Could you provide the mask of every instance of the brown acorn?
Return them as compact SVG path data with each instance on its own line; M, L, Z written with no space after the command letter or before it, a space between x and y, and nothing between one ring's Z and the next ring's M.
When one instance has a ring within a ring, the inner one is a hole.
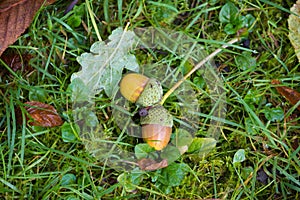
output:
M160 105L156 105L156 106L150 108L147 115L143 117L141 117L142 131L142 136L144 140L145 141L152 147L153 147L157 150L161 150L167 146L170 140L171 135L172 131L173 122L172 115L168 113L168 112L164 107Z
M144 107L151 106L157 103L161 100L163 92L160 82L155 79L149 78L143 75L135 73L129 73L131 74L126 74L122 79L120 83L120 91L123 96L128 100L131 102L136 103Z

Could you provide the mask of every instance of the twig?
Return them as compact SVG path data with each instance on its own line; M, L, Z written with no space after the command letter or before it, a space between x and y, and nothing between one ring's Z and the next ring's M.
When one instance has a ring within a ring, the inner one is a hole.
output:
M201 67L207 62L210 60L224 49L231 45L235 43L240 40L237 38L234 39L225 44L220 48L219 48L209 55L204 59L196 65L195 66L193 69L180 80L171 88L166 92L161 101L160 104L163 105L165 101L180 85L192 74Z

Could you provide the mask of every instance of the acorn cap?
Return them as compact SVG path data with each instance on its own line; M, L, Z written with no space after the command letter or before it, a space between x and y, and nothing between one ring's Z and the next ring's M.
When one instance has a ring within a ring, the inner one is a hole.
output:
M154 104L158 103L161 99L163 94L163 90L161 85L159 81L155 79L151 78L147 83L144 89L136 102L136 103L141 105L145 107L154 105Z
M149 109L148 113L149 114L141 118L141 125L152 124L157 124L162 126L171 127L173 126L173 120L172 115L168 113L168 112L164 107L160 105L157 105Z

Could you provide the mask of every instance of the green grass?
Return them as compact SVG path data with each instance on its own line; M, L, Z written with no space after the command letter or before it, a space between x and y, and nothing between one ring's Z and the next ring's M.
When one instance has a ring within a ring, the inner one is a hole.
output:
M207 55L235 37L224 32L224 25L219 22L219 13L226 1L190 1L177 0L172 5L166 1L89 1L90 10L83 4L84 12L80 15L82 22L77 28L67 23L73 12L63 15L67 2L58 0L55 4L41 8L29 28L9 50L20 54L28 53L34 55L30 62L34 70L26 73L20 71L14 72L1 61L0 102L0 199L148 199L289 199L299 199L300 191L300 163L299 156L300 114L298 110L279 94L271 83L271 79L279 79L287 86L300 91L300 75L299 64L289 40L287 21L289 9L295 1L262 1L257 0L245 1L233 1L234 5L240 9L240 15L252 14L255 19L255 24L248 36L249 48L243 47L238 43L217 55L214 60L221 71L221 75L226 93L227 112L217 146L210 154L202 158L184 153L176 163L186 163L189 169L179 186L168 187L153 178L162 179L161 171L151 172L134 172L139 181L130 181L126 184L135 187L134 191L128 191L117 178L125 171L116 169L102 160L98 160L89 153L80 138L73 142L65 142L62 137L61 127L47 128L34 127L27 125L25 120L18 124L15 110L27 101L35 100L53 105L65 121L73 121L71 96L67 91L71 75L81 69L75 57L89 51L91 45L100 39L105 40L116 27L123 26L130 22L129 29L152 26L164 27L171 30L182 31L203 46ZM105 134L107 141L115 141L124 148L133 151L133 145L139 142L119 129L112 114L111 100L102 93L96 97L96 114ZM199 74L195 73L187 80L195 91L201 108L198 137L203 137L208 129L211 114L208 106L211 106L207 85L201 85L197 80ZM183 71L191 68L176 55L162 54L158 51L146 52L136 50L135 55L141 64L150 63L164 63L171 69ZM244 69L238 58L245 51L249 52L256 63L254 68ZM181 111L175 97L171 96L165 103L166 108L175 116L180 116ZM284 113L284 119L271 121L265 116L269 108L280 108ZM244 149L246 159L242 162L233 164L234 155L240 149ZM263 171L268 178L264 184L259 180ZM177 121L173 131L178 128L181 122ZM165 19L161 13L169 14ZM86 1L79 1L78 6Z

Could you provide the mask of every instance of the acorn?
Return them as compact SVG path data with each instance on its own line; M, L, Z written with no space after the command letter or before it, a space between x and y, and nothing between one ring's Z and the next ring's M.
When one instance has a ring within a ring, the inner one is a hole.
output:
M162 87L159 81L153 78L149 78L143 75L135 73L130 73L125 75L122 79L120 83L120 91L121 93L124 97L125 98L131 102L136 103L144 107L151 106L157 103L161 100L163 93Z
M172 115L168 113L168 112L164 107L160 105L155 105L157 106L150 107L146 116L141 117L142 132L142 136L144 140L145 141L152 147L153 147L157 150L161 150L168 145L171 136L173 123Z

